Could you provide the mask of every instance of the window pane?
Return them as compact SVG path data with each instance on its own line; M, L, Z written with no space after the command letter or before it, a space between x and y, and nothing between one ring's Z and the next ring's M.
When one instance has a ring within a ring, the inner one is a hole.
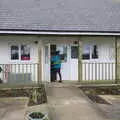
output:
M19 47L17 46L11 46L11 60L15 60L19 59Z
M97 59L98 57L98 50L96 45L94 45L93 48L92 53L92 57L93 59Z
M85 60L90 59L90 45L88 44L84 45L83 46L83 53L82 57L84 60L87 59Z
M61 58L63 62L67 62L67 46L63 46L63 55L62 53Z
M49 56L48 51L49 53L48 46L45 46L45 63L49 63Z
M67 46L65 45L59 45L58 47L57 45L57 49L56 47L57 51L60 51L60 55L62 62L67 62Z
M74 58L78 58L78 47L76 46L71 46L71 58L76 59Z
M28 45L21 45L21 60L30 60L30 46Z
M90 59L90 54L83 54L82 56L82 60L83 59L85 60Z

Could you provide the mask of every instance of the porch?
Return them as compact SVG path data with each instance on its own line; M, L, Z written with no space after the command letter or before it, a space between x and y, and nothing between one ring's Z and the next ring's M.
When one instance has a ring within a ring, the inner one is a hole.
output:
M37 85L43 83L49 83L48 81L44 80L42 80L40 74L41 76L41 69L39 64L38 63L34 63L28 64L29 63L25 64L0 64L0 84L3 85L3 84L9 86L19 85L23 86L32 85ZM81 67L82 69L82 73L80 77L80 73L78 77L82 78L75 81L76 80L63 80L63 83L77 84L115 84L119 83L119 81L118 77L116 73L116 67L115 69L116 63L83 63L79 65L83 67Z
M39 64L35 63L32 63L28 64L0 64L0 83L3 84L8 84L6 85L11 84L11 85L14 84L25 84L23 85L27 84L25 85L30 84L28 85L38 84L40 82L39 79Z
M43 82L51 82L51 73L50 59L52 55L52 53L59 49L61 57L62 61L61 66L62 66L61 71L63 83L69 82L73 82L77 84L106 84L104 83L111 84L115 84L119 83L120 79L120 43L120 38L116 36L40 36L42 37L36 36L21 36L17 36L11 35L13 36L0 36L0 40L1 38L3 40L0 45L0 51L2 51L0 54L4 58L0 60L0 82L5 85L15 84L32 85L37 84ZM26 54L28 55L26 58ZM16 56L17 53L17 58ZM59 79L58 77L57 80Z

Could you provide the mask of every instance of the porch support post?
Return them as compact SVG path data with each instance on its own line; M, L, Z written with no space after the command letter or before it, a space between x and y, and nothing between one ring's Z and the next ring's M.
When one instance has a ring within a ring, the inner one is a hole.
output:
M82 81L82 41L80 40L78 40L78 82L81 83Z
M117 51L117 46L118 48L117 43L117 38L115 36L115 82L117 85L117 77L118 79L117 74L117 54L118 56Z
M42 60L41 61L42 57L41 54L42 56L41 47L42 47L39 41L38 48L38 84L42 83L42 62L41 64Z
M115 82L116 84L120 83L120 78L119 80L120 76L120 42L118 38L116 36L115 38Z

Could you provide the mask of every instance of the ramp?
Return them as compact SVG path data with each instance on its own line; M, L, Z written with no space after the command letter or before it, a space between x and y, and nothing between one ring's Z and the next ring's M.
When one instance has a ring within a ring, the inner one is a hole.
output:
M99 107L95 105L92 101L88 99L80 89L70 85L65 86L61 84L57 83L59 84L53 84L49 85L47 92L48 103L51 116L51 119L54 120L108 120L104 114Z

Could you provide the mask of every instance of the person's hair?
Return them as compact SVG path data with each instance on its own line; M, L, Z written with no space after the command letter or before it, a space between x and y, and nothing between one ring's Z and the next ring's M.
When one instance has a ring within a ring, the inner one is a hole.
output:
M59 55L60 51L56 51L56 55Z

